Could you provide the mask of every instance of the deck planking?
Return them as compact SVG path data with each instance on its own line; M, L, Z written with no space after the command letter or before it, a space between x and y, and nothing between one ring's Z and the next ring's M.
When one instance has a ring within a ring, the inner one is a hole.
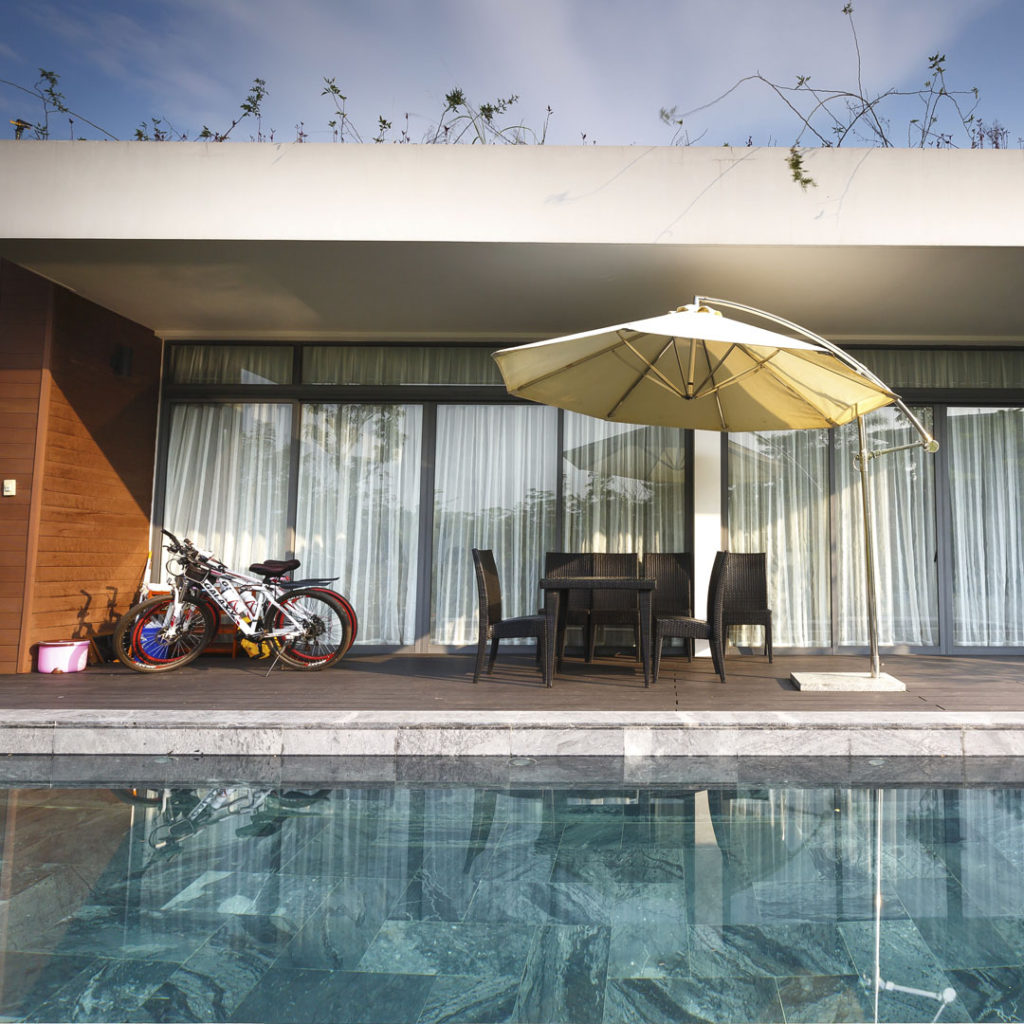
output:
M727 658L728 682L720 683L708 660L664 659L659 684L644 688L641 668L629 657L597 659L591 664L568 658L550 689L543 687L533 658L518 654L502 654L492 675L484 675L478 685L472 683L472 655L349 655L337 666L321 672L307 673L276 667L267 675L267 663L213 654L174 672L151 675L138 674L118 665L94 665L80 673L61 675L0 675L0 710L80 709L441 711L445 710L572 711L845 711L876 712L883 721L887 712L1024 712L1024 657L951 657L904 655L883 658L883 669L906 682L906 693L807 693L796 690L788 678L795 671L866 671L867 659L861 656L782 656L771 665L762 656L733 654Z

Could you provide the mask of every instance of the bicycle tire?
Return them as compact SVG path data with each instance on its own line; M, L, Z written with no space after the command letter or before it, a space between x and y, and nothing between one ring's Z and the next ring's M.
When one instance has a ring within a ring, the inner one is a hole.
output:
M185 627L177 637L169 640L161 635L164 626L159 617L172 605L172 598L165 596L157 596L134 606L118 622L114 631L114 653L121 663L138 672L149 673L167 671L184 666L199 656L213 638L216 628L215 618L207 603L185 599L181 606Z
M350 630L345 652L350 649L356 638L358 627L358 620L354 608L345 596L337 591L324 587L310 587L305 589L314 590L319 593L323 593L334 600L341 606L342 610L349 620Z
M320 589L310 588L287 592L277 598L279 604L286 608L307 627L303 636L290 640L277 640L277 648L281 659L292 667L307 671L320 670L334 664L342 658L351 644L351 622L342 605L330 594ZM271 629L285 628L286 620L283 611L271 610Z

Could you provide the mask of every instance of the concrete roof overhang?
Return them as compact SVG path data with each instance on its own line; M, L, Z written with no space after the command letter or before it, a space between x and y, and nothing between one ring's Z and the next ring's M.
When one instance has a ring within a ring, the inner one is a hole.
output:
M0 217L0 254L170 339L449 340L526 341L657 314L702 294L729 298L771 311L836 340L945 344L1019 344L1024 342L1024 304L1017 299L1024 274L1024 212L1018 195L1024 172L1022 151L814 150L806 158L817 187L801 190L789 177L784 149L749 149L384 146L20 141L0 143L0 161L9 198Z

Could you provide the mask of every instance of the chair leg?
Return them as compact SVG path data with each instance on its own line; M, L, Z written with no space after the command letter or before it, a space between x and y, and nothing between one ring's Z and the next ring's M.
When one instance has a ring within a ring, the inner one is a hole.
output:
M548 646L551 641L546 632L541 636L537 638L537 646L540 657L539 659L542 677L542 681L546 687L551 687L551 680L548 674Z
M658 683L664 638L660 630L656 628L653 646L652 671L652 685Z
M772 626L771 619L771 613L769 612L766 622L765 629L766 650L769 662L773 664Z
M722 638L711 638L711 649L713 664L716 671L719 675L722 683L726 683L726 676L724 660L724 646Z
M487 631L481 627L479 638L473 680L474 685L478 683L480 674L483 668L486 656L487 646Z
M489 675L492 671L497 657L499 643L499 639L496 637L492 639L490 653L487 669Z

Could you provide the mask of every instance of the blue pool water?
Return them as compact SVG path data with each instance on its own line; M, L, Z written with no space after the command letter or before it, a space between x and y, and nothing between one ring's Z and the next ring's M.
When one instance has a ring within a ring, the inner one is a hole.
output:
M3 791L0 879L0 1020L442 1022L911 1021L999 1021L1024 1019L1024 793L1021 789L813 788L358 786L320 790L207 785L194 789L127 790L26 788Z

